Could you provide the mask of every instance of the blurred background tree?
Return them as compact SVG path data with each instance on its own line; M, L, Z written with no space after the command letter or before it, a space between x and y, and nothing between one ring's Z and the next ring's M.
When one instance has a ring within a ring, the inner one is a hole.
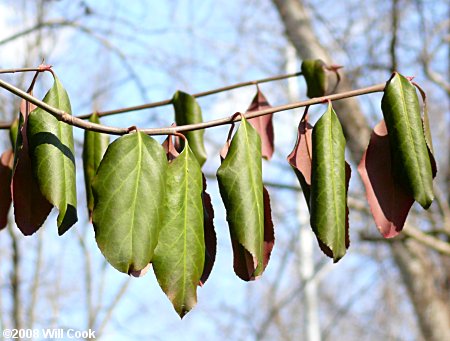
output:
M345 66L339 91L387 81L393 69L414 77L427 90L431 124L439 173L435 181L436 199L429 211L420 210L414 205L403 234L391 241L380 238L364 200L364 190L355 171L350 185L351 225L351 247L347 256L335 266L321 254L311 233L303 199L295 176L285 161L295 142L296 126L302 114L299 110L275 117L276 154L273 160L264 164L264 176L271 194L277 239L269 267L262 278L252 283L243 283L233 274L229 236L216 182L212 179L219 164L218 152L226 137L227 127L213 128L205 133L209 158L205 167L216 213L215 225L218 236L218 257L209 281L199 291L199 304L181 323L151 274L139 279L130 279L108 266L95 244L92 228L86 215L81 162L82 131L76 129L80 222L62 238L56 238L56 227L51 218L34 237L23 237L11 221L7 230L0 233L0 328L93 328L102 339L152 339L311 340L343 339L348 340L450 340L450 197L448 191L450 179L449 154L450 102L450 5L445 1L408 0L368 1L362 5L360 1L247 0L216 1L178 0L159 2L148 0L125 1L5 0L0 6L0 68L35 66L43 59L53 66L69 93L75 115L168 98L178 89L192 93L229 84L297 70L301 59L316 58ZM381 93L335 103L348 140L349 156L354 169L367 145L371 129L381 117ZM205 121L247 109L255 90L250 87L200 99ZM173 121L173 108L165 107L104 118L103 122L109 125L146 127L168 125ZM307 97L305 83L300 79L260 85L272 106ZM20 100L3 90L0 94L0 113L2 121L9 122L17 116ZM17 74L1 76L26 90L32 74ZM50 80L46 75L34 93L41 98ZM0 140L1 151L8 147L8 132L3 130ZM318 107L311 111L313 119L325 109Z

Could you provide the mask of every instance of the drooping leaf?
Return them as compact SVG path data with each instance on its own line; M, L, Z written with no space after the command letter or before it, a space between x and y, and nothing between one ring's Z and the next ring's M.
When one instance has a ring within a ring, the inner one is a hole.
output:
M306 113L299 123L297 139L294 148L287 158L289 163L295 172L301 186L306 202L309 208L310 196L311 177L312 157L312 131L313 127L308 123L308 115Z
M8 213L11 206L11 195L10 184L14 157L13 150L9 149L3 153L0 157L0 230L4 228L7 224L8 218Z
M78 220L76 208L77 206L76 185L74 147L72 126L56 119L54 116L39 108L35 108L29 115L27 126L27 132L29 148L32 164L32 168L38 182L40 190L48 201L58 208L59 212L57 219L58 231L59 235L63 234ZM54 84L44 97L44 102L71 115L71 107L68 95L57 77L55 75Z
M334 262L339 261L345 254L348 246L347 217L346 196L347 198L346 179L345 150L345 140L341 125L330 103L327 110L318 121L315 126L312 133L312 168L310 202L311 226L321 246L323 251L325 246L329 251L324 253L333 258Z
M212 204L210 195L206 191L207 186L205 177L203 174L203 185L202 200L203 204L204 226L205 252L205 262L202 275L199 284L201 286L205 283L209 276L212 270L215 261L216 255L217 239L216 235L213 221L214 217L214 212Z
M264 198L268 199L268 195L264 195L262 179L261 140L256 130L248 122L243 116L239 128L229 145L229 150L223 149L227 154L217 172L220 193L226 209L226 215L230 230L234 256L234 271L242 279L247 281L255 279L263 273L273 245L273 226L271 220L268 202L264 203Z
M311 98L324 96L327 90L328 86L328 81L327 74L325 68L325 64L322 60L319 59L315 60L305 60L302 62L301 69L304 78L307 85L307 97Z
M91 218L94 204L94 200L91 185L99 165L106 150L109 144L109 135L86 130L84 131L83 159L83 163L85 183L88 212ZM90 122L97 123L101 123L98 116L95 112L89 119Z
M9 133L10 133L10 140L12 147L13 151L15 149L15 145L17 140L17 137L19 129L19 119L17 118L12 122Z
M414 198L422 207L427 208L431 205L434 197L432 179L432 168L430 158L425 140L418 99L415 88L408 79L397 73L394 73L385 88L381 106L387 128L391 153L393 171L396 179Z
M175 112L175 121L178 126L183 125L198 123L203 121L201 109L194 97L182 91L176 91L172 100ZM203 166L207 158L207 154L204 145L204 130L197 130L186 132L186 137L189 142L190 147L199 162L200 166ZM183 140L180 147L184 147Z
M164 151L157 141L143 133L137 132L119 138L110 144L102 160L92 183L92 187L94 198L94 206L92 218L97 243L101 251L110 264L118 270L125 273L142 270L148 265L153 256L162 222L164 210L161 204L165 201L165 174L167 167L167 163Z
M22 99L20 109L18 131L15 146L15 157L11 187L15 221L21 232L25 235L31 235L37 231L42 225L51 211L53 206L44 196L41 191L37 180L33 172L31 159L29 153L29 146L27 132L28 119L30 112L37 108L32 104Z
M358 171L362 177L371 211L378 229L384 238L392 238L399 234L402 229L409 211L415 199L397 182L393 176L388 134L384 120L377 124L372 133L369 144L358 167Z
M259 134L261 138L262 148L262 155L265 159L270 160L273 154L274 150L274 138L273 117L273 113L268 115L260 116L248 120L249 123L256 129ZM257 92L252 101L246 113L267 109L272 107L268 102L266 98L257 86Z
M431 164L432 172L432 176L434 180L437 173L437 165L436 161L434 157L434 153L430 125L429 121L428 110L427 97L425 91L417 84L413 82L414 86L418 89L422 97L423 103L423 113L422 120L425 140L427 145L428 150Z
M204 220L202 196L203 188L203 179L199 163L186 141L183 151L169 163L166 178L166 199L163 206L165 216L152 262L155 274L162 289L169 298L178 314L182 317L194 307L197 301L196 289L203 272L205 259Z

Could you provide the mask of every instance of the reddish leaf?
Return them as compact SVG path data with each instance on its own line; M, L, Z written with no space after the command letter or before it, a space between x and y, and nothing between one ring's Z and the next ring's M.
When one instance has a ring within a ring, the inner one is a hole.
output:
M178 137L171 135L169 135L163 143L162 146L166 153L168 161L171 161L175 159L179 154L173 141L173 138L178 139Z
M8 214L11 204L11 194L10 185L14 156L12 149L9 149L2 154L0 158L0 199L0 230L6 227L8 219Z
M134 277L143 277L148 272L152 265L150 262L147 266L140 270L136 270L130 271L129 275L133 276Z
M270 259L271 253L275 242L274 227L271 215L271 206L269 193L265 187L263 187L263 192L264 214L264 249L263 260L264 268L266 267Z
M260 116L248 120L257 131L261 137L262 149L262 155L265 159L270 160L273 154L274 150L274 132L272 119L274 114L270 114L268 115ZM272 108L263 94L257 86L257 92L252 101L246 113Z
M302 118L298 127L298 132L296 144L292 152L288 155L287 160L294 170L300 183L303 192L308 206L309 208L309 203L311 179L312 149L312 126L308 122L308 116L306 112L303 118Z
M215 261L216 255L216 251L217 239L215 231L213 222L214 216L214 212L212 204L210 195L206 191L207 186L205 177L203 174L203 186L202 199L203 203L204 225L205 254L205 262L203 272L200 281L199 285L201 286L205 283L209 276L212 270Z
M413 197L406 192L400 184L396 182L393 176L388 135L384 119L377 124L372 133L368 147L358 167L358 171L362 177L371 211L378 229L385 238L391 238L397 236L402 229L409 211L414 201Z
M14 212L16 224L24 235L30 235L36 232L44 222L53 207L45 198L40 191L37 181L34 177L28 150L29 150L27 135L27 127L28 115L35 107L30 103L22 101L20 113L20 122L24 122L19 127L19 134L16 146L16 155L14 163L13 175L11 184L14 207Z
M254 276L255 269L257 265L254 263L254 259L251 254L240 244L236 240L231 238L234 257L234 271L240 278L246 281L254 280L260 276ZM263 257L263 266L266 267L270 259L275 240L274 233L274 227L271 216L271 212L270 197L267 189L263 186L264 215L264 242L263 246L264 250Z

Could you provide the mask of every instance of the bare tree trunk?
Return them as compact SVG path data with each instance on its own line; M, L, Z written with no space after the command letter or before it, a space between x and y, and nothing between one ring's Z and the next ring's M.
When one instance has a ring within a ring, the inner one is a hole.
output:
M321 44L312 27L309 15L300 0L272 0L278 11L285 28L286 34L302 59L321 59L328 64L332 64L332 59L330 55L327 51ZM332 103L343 126L344 133L348 142L347 144L355 161L359 161L368 143L371 133L366 119L362 112L359 104L356 98L350 98ZM348 79L343 74L337 92L352 90L352 87Z
M433 266L428 259L429 255L422 245L412 241L392 243L394 259L400 271L416 313L421 332L427 341L435 341L450 340L450 311L449 302L444 300L440 295L436 287L436 274L433 270ZM314 59L319 58L328 63L332 63L332 58L321 44L312 27L310 17L302 0L271 0L279 13L287 35L302 59ZM362 153L367 146L370 134L370 129L357 100L353 98L343 101L339 101L334 104L337 114L343 114L339 117L343 127L353 159L358 162ZM350 82L344 77L338 91L349 90Z

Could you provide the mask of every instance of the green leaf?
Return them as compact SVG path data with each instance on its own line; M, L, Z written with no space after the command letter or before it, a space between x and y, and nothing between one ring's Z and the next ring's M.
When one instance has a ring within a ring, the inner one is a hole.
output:
M110 144L102 160L92 183L92 187L94 198L94 206L92 218L97 244L103 254L110 264L121 272L128 273L144 269L151 260L157 243L162 222L164 209L161 204L165 199L165 174L167 167L167 163L164 151L157 141L143 133L139 132L121 137Z
M12 147L13 151L15 148L15 146L18 134L19 128L19 120L17 117L12 123L9 132L10 136L10 140Z
M109 144L109 135L86 130L85 129L84 135L83 158L83 162L85 182L87 201L87 205L90 218L91 217L94 204L94 200L92 192L91 184L105 152ZM90 122L100 124L99 116L95 113L90 116L89 120Z
M333 258L335 263L345 255L348 242L346 235L346 191L345 140L341 125L330 103L327 110L321 117L313 128L312 139L312 164L311 185L310 202L311 226L320 244L323 251ZM328 254L324 247L330 249Z
M77 215L76 208L77 204L75 166L74 148L72 126L57 120L54 116L39 108L35 108L29 115L27 127L27 132L33 171L38 181L40 190L47 200L59 209L57 221L59 235L64 234L71 226L77 222ZM55 75L54 83L43 99L44 102L71 115L71 107L67 93Z
M226 215L230 230L233 247L235 262L235 272L241 279L248 280L253 279L262 274L265 266L264 262L265 250L264 237L265 223L263 193L261 152L261 140L256 130L242 117L240 126L233 138L228 152L217 172L220 193L226 209ZM239 270L238 263L247 263L247 267L253 270L244 277Z
M388 132L394 175L399 183L407 190L422 207L427 208L430 206L434 198L432 168L425 138L420 112L420 108L417 95L415 88L408 79L395 72L388 82L385 89L381 105Z
M301 69L302 73L307 85L307 97L311 98L324 96L327 90L328 86L328 79L327 74L325 68L325 64L322 60L319 59L315 60L305 60L302 62Z
M194 307L197 301L197 295L196 290L203 272L205 257L204 222L202 195L203 189L203 178L199 164L188 143L185 143L184 149L169 165L167 170L166 197L163 208L165 216L158 242L152 262L154 271L161 287L171 301L178 314L182 317Z
M172 100L175 112L175 121L178 126L190 124L199 123L203 121L201 109L194 97L181 91L176 91ZM201 167L204 164L207 158L207 154L204 145L204 130L187 131L185 134L191 148ZM183 141L181 140L183 148Z

